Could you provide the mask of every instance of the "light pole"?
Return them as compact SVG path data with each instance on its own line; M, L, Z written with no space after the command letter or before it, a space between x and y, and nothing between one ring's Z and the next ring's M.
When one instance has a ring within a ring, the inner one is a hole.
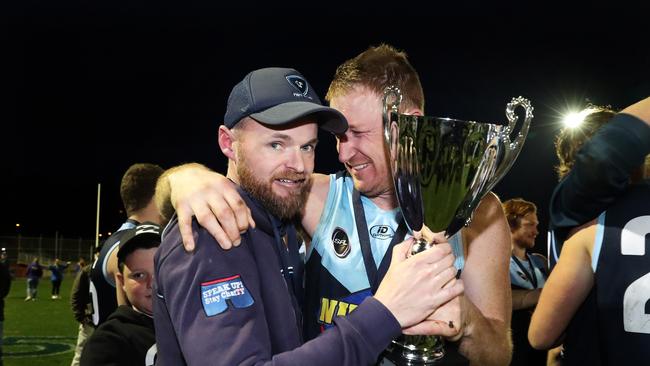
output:
M20 223L16 223L17 239L17 254L16 252L17 259L20 254L21 246L21 242Z
M97 190L97 195L96 216L96 228L95 243L95 247L99 247L99 236L100 238L99 229L100 208L100 199L101 187L101 183L98 183Z

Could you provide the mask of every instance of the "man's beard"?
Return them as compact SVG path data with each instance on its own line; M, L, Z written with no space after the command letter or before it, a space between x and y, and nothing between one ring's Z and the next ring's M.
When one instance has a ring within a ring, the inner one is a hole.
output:
M237 167L237 172L240 184L249 194L262 203L265 208L280 220L286 221L298 218L301 213L309 194L312 182L311 177L304 174L296 173L290 170L286 170L275 174L266 181L257 178L255 174L249 169L245 155L240 152ZM272 189L273 182L277 179L305 180L299 190L292 190L287 197L281 197L274 193Z

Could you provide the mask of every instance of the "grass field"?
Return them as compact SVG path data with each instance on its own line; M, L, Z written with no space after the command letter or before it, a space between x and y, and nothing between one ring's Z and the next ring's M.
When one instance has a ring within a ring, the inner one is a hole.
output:
M10 293L5 300L4 343L3 348L5 366L55 366L70 365L74 352L78 328L78 324L74 319L70 306L70 292L74 278L71 274L67 274L61 286L61 298L57 300L51 300L51 283L48 278L44 278L40 281L38 289L38 297L36 301L24 301L26 294L26 282L24 278L13 279Z

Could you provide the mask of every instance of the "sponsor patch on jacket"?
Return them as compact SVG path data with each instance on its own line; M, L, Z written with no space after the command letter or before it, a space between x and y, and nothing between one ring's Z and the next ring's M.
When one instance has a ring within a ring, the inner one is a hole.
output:
M214 316L224 312L230 306L237 308L245 308L251 306L254 302L253 298L239 275L235 275L228 277L209 281L201 283L201 299L204 311L208 317Z

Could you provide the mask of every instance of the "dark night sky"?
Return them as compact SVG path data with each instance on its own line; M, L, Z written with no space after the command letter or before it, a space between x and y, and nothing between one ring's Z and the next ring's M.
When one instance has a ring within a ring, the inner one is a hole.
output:
M552 14L566 9L536 9L529 6L438 6L428 12L411 5L408 11L419 16L396 18L388 11L347 8L337 11L322 5L281 6L270 2L265 5L224 5L219 2L147 5L137 2L76 3L19 3L0 8L2 51L2 135L2 215L0 234L14 234L18 222L24 235L54 236L55 230L66 237L94 236L97 182L102 182L101 232L113 231L122 221L118 190L121 174L133 162L155 162L166 168L183 162L198 161L223 172L226 164L216 146L216 131L224 114L226 98L233 85L252 69L269 66L285 66L299 69L323 96L337 65L371 45L386 42L405 50L419 73L426 93L426 114L484 121L502 121L505 106L512 96L525 95L535 106L535 116L526 145L510 173L495 189L503 199L521 196L540 205L542 225L546 225L546 208L555 180L552 167L555 162L552 139L558 129L558 114L571 105L583 106L586 100L621 108L650 94L650 48L644 38L647 9L635 8L632 12L603 7L582 13ZM339 168L332 137L324 135L318 151L317 172L331 172ZM544 234L538 238L538 247L544 246Z

